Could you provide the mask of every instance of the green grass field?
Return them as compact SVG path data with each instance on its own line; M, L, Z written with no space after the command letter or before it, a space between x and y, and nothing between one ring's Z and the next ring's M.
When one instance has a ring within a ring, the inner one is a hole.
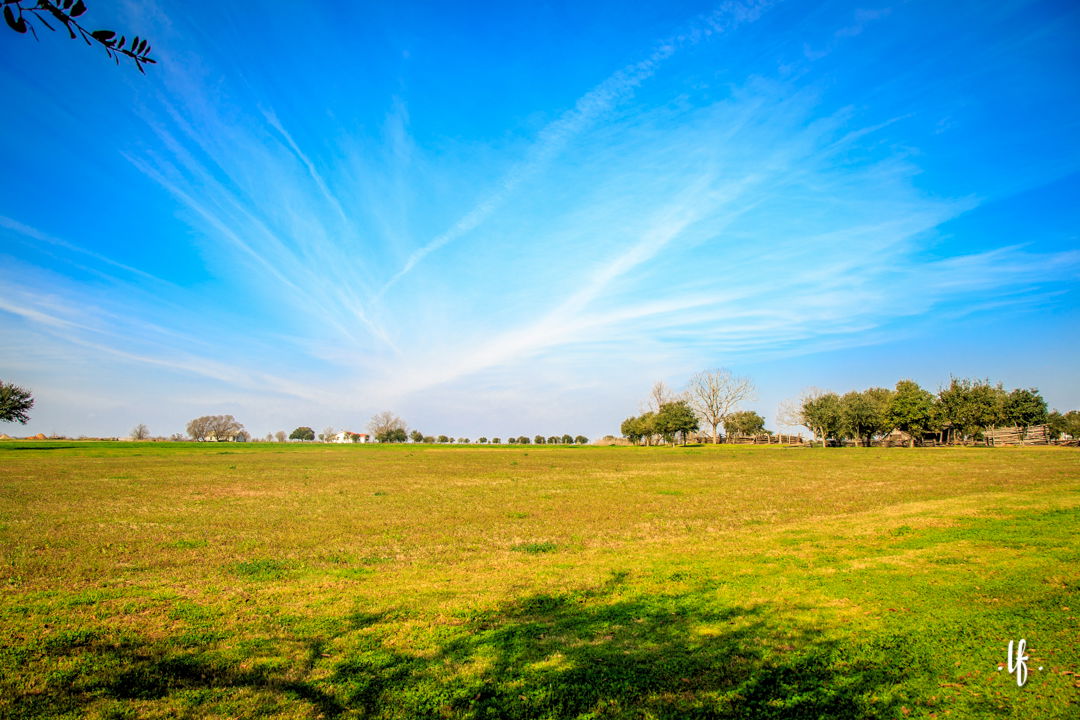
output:
M7 718L235 717L326 718L1077 718L1080 713L1080 453L1073 449L790 449L775 447L634 448L230 445L8 442L0 444L0 716ZM1023 688L1003 669L1008 641L1028 642L1030 678Z

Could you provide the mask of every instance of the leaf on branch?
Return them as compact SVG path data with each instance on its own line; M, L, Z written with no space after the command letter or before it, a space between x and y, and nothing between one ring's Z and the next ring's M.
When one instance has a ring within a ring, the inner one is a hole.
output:
M111 45L116 33L110 30L98 30L91 33L91 36L103 44Z
M70 13L71 17L78 17L85 13L87 9L85 5L82 0L77 0L72 8L71 7Z
M62 4L65 11L66 10L70 10L72 6L73 2L73 0L63 0Z
M56 6L51 3L43 2L38 7L43 7L59 22L65 26L69 33L71 39L75 39L76 35L71 25L72 20Z
M9 27L15 31L21 33L27 33L27 28L26 21L21 15L16 19L10 5L4 5L3 12L4 18Z
M123 49L125 42L126 37L122 35L116 46L118 50L119 49Z

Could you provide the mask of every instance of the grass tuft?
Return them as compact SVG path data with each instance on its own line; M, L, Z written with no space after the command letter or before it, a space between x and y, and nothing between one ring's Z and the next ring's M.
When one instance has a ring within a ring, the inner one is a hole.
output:
M284 563L273 559L254 559L252 560L233 563L230 567L231 572L241 577L253 580L267 581L284 578L288 569Z
M546 541L544 542L524 543L512 546L512 550L529 554L539 554L555 552L558 546L552 542Z

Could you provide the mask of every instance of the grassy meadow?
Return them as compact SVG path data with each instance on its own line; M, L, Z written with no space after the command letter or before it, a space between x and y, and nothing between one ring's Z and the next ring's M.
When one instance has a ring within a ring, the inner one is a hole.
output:
M1080 453L1073 449L807 449L733 446L672 448L518 446L486 447L0 442L0 718L860 718L1080 718ZM1003 669L1009 639L1028 641L1030 678L1023 688Z

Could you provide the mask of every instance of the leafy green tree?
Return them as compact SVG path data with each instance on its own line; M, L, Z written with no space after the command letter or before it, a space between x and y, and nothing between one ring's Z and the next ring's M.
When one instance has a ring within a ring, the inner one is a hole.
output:
M29 31L37 39L36 23L52 31L56 31L51 22L63 26L71 39L81 38L88 45L98 44L118 65L120 56L124 56L132 60L140 72L145 73L142 65L157 63L149 57L151 49L149 42L136 36L129 43L124 35L116 41L116 32L109 30L88 31L77 20L88 10L83 0L3 0L3 16L7 25L16 32L25 34Z
M917 438L925 432L932 431L936 427L935 419L934 396L911 380L900 380L897 385L886 412L886 418L889 425L904 432L909 435L909 447L914 447Z
M1046 424L1050 439L1055 440L1059 439L1065 431L1066 422L1063 414L1056 410L1052 410L1047 416Z
M638 430L646 445L651 445L655 437L661 434L658 428L657 421L658 412L648 411L638 417Z
M728 414L724 417L723 424L726 435L756 435L764 432L764 426L765 422L764 418L754 411L739 411Z
M497 437L493 437L491 441L493 445L494 444L501 444L501 438Z
M626 418L623 422L620 427L621 434L628 439L631 443L636 445L645 435L642 426L641 418L638 416ZM568 435L564 435L562 439L565 444L571 444L572 438Z
M568 434L564 434L561 438L561 443L568 445L573 443L573 437Z
M1063 416L1063 434L1067 435L1074 439L1080 439L1080 411L1076 410L1067 411Z
M413 430L409 435L410 440L415 443L422 443L424 438L424 434L417 430Z
M437 438L437 442L443 444L448 443L450 442L450 438L448 436L444 435L439 435Z
M962 440L972 438L987 429L1004 423L1004 407L1006 395L1000 384L995 386L990 384L989 380L977 380L952 378L948 387L939 391L937 404L938 418L941 424L949 426L950 434L959 435Z
M487 444L489 439L485 436L480 436L482 437L478 438L478 443L481 444Z
M541 445L546 443L546 439L544 436L537 434L533 439L534 444Z
M423 441L426 444L432 444L436 442L436 438L432 436L424 436Z
M681 436L684 445L687 433L697 430L699 426L696 413L685 400L676 400L676 401L664 403L653 420L653 425L657 433L661 435L665 441L674 445L676 438Z
M588 444L588 437L581 435L577 435L574 439L574 443L580 445Z
M531 442L529 438L525 436L519 436L517 439L517 443L520 444L530 444Z
M815 435L821 438L823 447L827 446L827 439L841 439L843 435L844 422L841 399L835 392L813 393L804 399L801 408L801 415L803 422L811 431Z
M24 425L30 420L29 412L35 403L30 391L16 385L0 381L0 421L9 422L17 422Z
M547 438L547 443L550 444L560 444L560 440L559 436L551 436Z
M408 440L407 433L403 427L390 427L378 431L375 435L376 441L380 443L402 443Z
M1032 388L1028 389L1015 389L1006 397L1004 405L1004 412L1005 420L1008 424L1020 427L1025 430L1031 426L1045 423L1047 419L1047 404L1037 389Z
M861 392L849 392L840 398L841 405L840 409L843 436L856 438L867 447L871 446L874 436L886 434L889 430L886 413L892 392L884 388L871 388Z
M312 428L306 426L296 427L289 436L289 439L303 441L313 441L315 438L315 434Z

